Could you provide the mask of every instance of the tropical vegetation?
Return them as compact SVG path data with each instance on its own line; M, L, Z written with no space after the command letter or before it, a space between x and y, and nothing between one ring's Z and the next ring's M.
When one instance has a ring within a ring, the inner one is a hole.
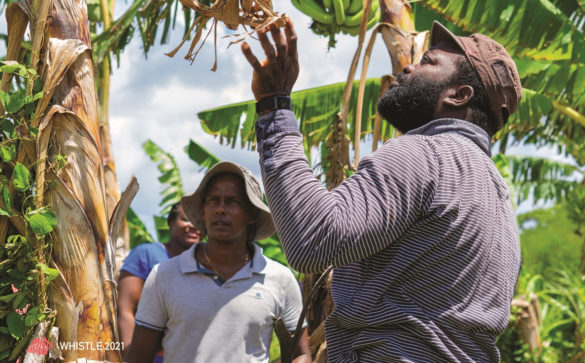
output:
M115 282L116 251L120 258L130 246L154 240L132 210L127 215L129 237L123 218L137 187L132 181L124 194L119 194L109 134L109 77L114 57L120 62L120 55L133 36L139 36L146 54L156 41L165 42L179 17L184 18L184 42L193 37L187 58L193 62L205 24L222 22L232 29L241 24L259 28L278 21L270 0L242 1L225 0L222 6L195 0L133 1L121 16L113 20L115 0L70 1L2 0L0 10L7 17L6 54L0 66L2 77L0 94L0 360L13 361L21 357L33 338L68 341L116 341ZM333 188L354 171L359 161L361 139L372 137L374 148L397 133L376 115L375 102L391 78L390 74L365 80L370 51L379 33L388 48L395 74L406 64L415 61L425 47L432 20L440 20L458 34L481 32L501 42L515 58L523 85L523 98L518 111L495 138L494 161L513 191L516 201L546 201L554 207L520 216L524 261L510 327L498 341L504 361L564 362L585 360L585 300L582 231L585 220L585 193L583 177L585 134L585 3L581 0L415 0L362 1L360 23L356 0L293 0L293 4L315 19L314 32L331 37L340 30L357 35L358 43L346 83L327 85L293 93L293 106L305 139L305 151L328 187ZM251 100L198 113L204 130L236 148L255 148L254 124L256 116ZM162 191L159 216L155 216L156 240L166 240L164 217L171 204L179 200L183 192L180 174L172 156L148 140L143 148L159 168ZM543 158L510 156L508 149L511 144L551 146L571 161L566 163ZM219 160L194 141L185 150L204 170ZM113 352L68 351L65 360L88 359L118 361L122 358ZM261 242L269 256L286 263L277 237ZM374 26L365 50L366 31L378 17L382 24ZM363 51L362 80L353 81ZM325 356L319 344L314 345L317 362ZM322 322L310 323L316 332Z

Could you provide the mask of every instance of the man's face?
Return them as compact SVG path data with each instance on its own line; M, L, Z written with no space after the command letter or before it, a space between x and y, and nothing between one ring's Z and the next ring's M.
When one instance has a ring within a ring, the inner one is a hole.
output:
M209 185L203 206L203 216L208 236L210 240L227 243L235 241L246 241L249 225L255 222L251 212L252 206L247 203L244 197L240 178L232 174L224 174L215 178Z
M439 99L443 91L450 86L456 71L458 62L465 55L454 45L443 42L425 52L419 64L408 65L396 76L396 82L393 82L378 102L378 110L382 116L403 133L422 126L435 118Z
M177 214L175 219L171 223L169 227L170 231L170 239L171 243L175 243L183 249L188 249L192 245L201 241L201 234L199 230L195 228L192 224L187 218L181 206L177 207Z

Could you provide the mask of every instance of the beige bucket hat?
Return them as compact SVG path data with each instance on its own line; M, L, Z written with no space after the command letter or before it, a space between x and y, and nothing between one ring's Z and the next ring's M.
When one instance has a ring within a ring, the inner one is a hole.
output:
M193 224L198 229L203 233L206 234L205 224L203 218L203 202L201 199L201 195L209 182L215 175L222 173L232 173L242 177L245 184L245 191L252 205L259 210L256 225L256 232L254 240L262 240L274 234L276 230L268 207L263 201L263 195L259 183L252 173L246 168L231 162L224 161L217 164L207 172L196 191L192 194L181 198L181 205L187 217Z

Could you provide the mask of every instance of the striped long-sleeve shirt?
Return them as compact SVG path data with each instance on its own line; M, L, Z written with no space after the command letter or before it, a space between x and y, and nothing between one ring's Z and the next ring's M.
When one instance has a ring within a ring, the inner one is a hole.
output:
M329 362L499 362L499 353L494 341L508 323L510 306L521 263L517 224L508 189L490 158L488 135L476 125L457 119L438 119L386 143L376 152L363 158L355 174L332 191L328 191L314 175L303 152L302 139L293 112L279 110L260 117L256 128L262 175L269 205L288 261L293 268L303 272L321 272L330 264L334 265L331 291L335 309L325 323Z

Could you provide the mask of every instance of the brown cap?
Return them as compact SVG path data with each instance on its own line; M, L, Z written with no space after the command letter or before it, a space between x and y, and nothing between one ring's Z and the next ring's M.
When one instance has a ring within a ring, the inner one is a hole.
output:
M461 49L470 63L480 77L488 96L492 113L497 117L497 130L500 130L507 121L509 115L515 112L521 99L522 88L515 63L504 47L492 39L482 34L474 34L468 37L456 36L436 20L432 25L431 38L431 47L445 41L452 41Z
M259 210L256 222L256 232L254 240L259 240L267 238L274 234L276 230L268 207L263 201L263 195L257 180L247 168L230 162L220 162L211 168L204 177L196 191L192 194L181 198L181 205L187 217L193 224L199 230L206 235L206 229L203 217L203 202L201 198L202 193L209 182L215 175L222 173L232 173L242 177L245 185L245 192L252 205Z

